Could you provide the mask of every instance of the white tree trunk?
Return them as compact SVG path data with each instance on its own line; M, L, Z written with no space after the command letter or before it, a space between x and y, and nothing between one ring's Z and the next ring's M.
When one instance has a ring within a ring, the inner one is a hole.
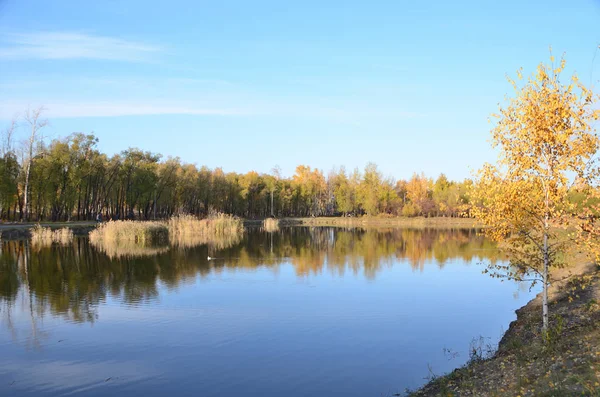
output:
M40 117L45 108L41 107L34 110L27 110L24 117L25 121L31 126L31 134L28 143L28 156L26 168L26 174L24 190L24 210L23 208L25 222L29 219L28 205L30 171L34 156L34 147L38 139L38 131L48 124L47 120L40 120Z
M548 240L548 235L546 231L544 234L544 250L543 254L544 258L543 275L543 300L542 304L543 318L543 324L542 329L544 333L548 331L548 277L549 263Z
M27 167L25 182L24 191L24 208L23 206L24 214L24 220L28 222L28 197L29 181L30 175L31 161L31 157L28 162Z

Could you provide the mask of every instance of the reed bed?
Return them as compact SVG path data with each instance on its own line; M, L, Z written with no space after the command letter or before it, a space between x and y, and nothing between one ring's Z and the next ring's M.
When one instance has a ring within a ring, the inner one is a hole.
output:
M145 221L109 221L101 225L89 234L91 244L119 244L132 243L144 246L168 241L169 231L168 226L161 222Z
M112 258L124 256L147 256L154 255L164 252L168 248L164 246L168 241L172 246L189 247L204 244L209 245L218 249L233 246L241 240L243 233L243 223L241 219L229 215L219 214L202 220L190 215L176 216L165 222L141 221L113 221L102 224L89 235L91 243Z
M206 244L218 247L228 247L238 243L241 239L243 232L243 223L241 219L230 215L220 214L202 220L190 215L182 215L171 218L167 223L169 234L169 239L171 244L184 247L189 247L201 244Z
M72 243L74 236L72 229L68 228L64 227L66 228L61 228L52 232L52 239L54 243L57 243L61 245L67 245L71 243Z
M47 227L46 228L39 225L36 225L31 231L31 240L32 244L39 247L44 246L50 246L53 244L67 245L73 242L73 233L71 229L67 228L63 228L53 231L51 228Z
M268 218L263 221L263 223L262 227L264 231L269 232L275 232L279 230L280 224L279 220L274 218Z

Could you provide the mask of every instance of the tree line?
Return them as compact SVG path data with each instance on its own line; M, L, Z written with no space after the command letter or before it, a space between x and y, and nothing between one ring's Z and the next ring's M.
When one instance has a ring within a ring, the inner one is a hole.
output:
M158 154L132 147L112 156L98 151L98 138L91 134L76 133L47 143L42 134L47 122L41 118L42 109L37 109L14 121L3 131L0 158L0 219L14 221L94 220L99 213L106 219L160 219L183 213L205 216L213 211L251 218L274 216L278 217L387 215L422 216L458 216L468 211L470 179L458 182L451 181L442 174L435 180L422 174L415 174L408 180L396 180L384 177L375 164L370 162L362 171L356 169L349 173L343 166L326 174L321 170L304 165L297 166L293 177L283 177L277 168L263 175L253 171L243 174L186 163L177 158L164 158ZM28 138L18 149L14 143L14 134L19 125L27 131Z

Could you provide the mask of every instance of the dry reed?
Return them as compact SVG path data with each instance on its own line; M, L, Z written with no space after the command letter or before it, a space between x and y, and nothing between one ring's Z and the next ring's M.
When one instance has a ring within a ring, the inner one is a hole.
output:
M54 243L62 245L66 245L70 244L73 240L73 233L71 229L67 228L62 228L54 231L48 227L45 228L40 225L36 225L31 231L31 241L33 245L38 246L50 246Z
M220 214L202 220L190 215L182 215L173 217L167 222L169 233L169 237L171 244L185 247L189 247L201 244L207 244L219 247L225 247L233 245L241 240L243 229L243 223L241 219L230 215Z
M280 223L278 219L272 218L268 218L263 221L263 223L262 227L264 231L269 232L275 232L279 230Z
M89 234L90 240L93 244L97 244L102 243L106 244L123 243L133 243L142 245L166 242L168 238L168 229L165 223L148 221L147 222L139 221L109 221L101 225Z
M243 233L243 223L241 219L229 215L219 214L199 221L195 216L187 215L176 216L165 222L139 221L117 221L104 223L90 233L90 242L111 257L155 255L165 251L166 247L159 247L168 241L173 245L184 247L190 247L202 244L207 244L217 248L223 248L231 246L239 242Z

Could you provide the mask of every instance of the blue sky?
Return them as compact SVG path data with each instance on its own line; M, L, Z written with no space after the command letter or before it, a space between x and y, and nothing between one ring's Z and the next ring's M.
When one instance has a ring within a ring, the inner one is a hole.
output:
M232 1L211 2L174 0L164 2L105 0L100 2L0 0L0 126L5 125L14 113L43 104L51 124L46 133L51 139L77 132L94 132L100 139L100 149L111 154L131 146L230 171L268 172L278 164L285 175L291 175L296 165L305 164L328 171L334 166L361 167L373 160L386 175L407 179L415 171L435 176L442 172L454 179L465 178L485 161L496 159L489 145L488 117L511 89L504 77L522 67L527 73L549 57L549 44L557 56L566 51L569 73L575 70L586 85L600 80L600 0L423 2L407 1L304 1L300 2Z

